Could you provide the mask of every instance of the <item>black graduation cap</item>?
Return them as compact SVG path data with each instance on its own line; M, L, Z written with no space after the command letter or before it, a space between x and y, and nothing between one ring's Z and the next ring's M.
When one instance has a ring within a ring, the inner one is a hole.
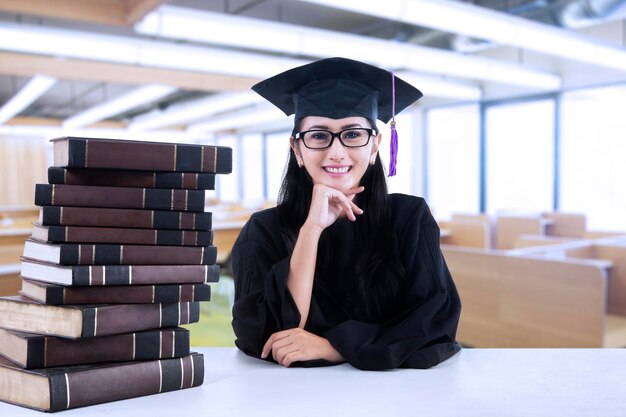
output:
M262 81L253 86L253 90L276 106L287 115L295 114L296 121L306 116L318 116L336 119L354 116L362 116L374 121L378 119L386 123L398 113L422 97L422 93L416 88L386 70L365 63L345 58L335 57L320 60L291 69ZM395 133L395 123L392 123L392 151L390 175L395 175L395 154L397 150L397 137Z
M353 116L362 116L374 120L379 119L386 124L393 116L392 72L361 62L345 58L335 57L320 60L288 70L258 83L251 88L288 115L295 114L296 120L312 115L336 119ZM422 93L416 88L395 76L395 109L398 113L422 97Z

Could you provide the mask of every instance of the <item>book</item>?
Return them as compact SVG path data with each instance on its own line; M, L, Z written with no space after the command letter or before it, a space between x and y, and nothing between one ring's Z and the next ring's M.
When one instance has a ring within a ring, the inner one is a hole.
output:
M78 304L123 304L146 303L195 302L210 301L211 289L209 284L151 285L87 287L64 286L35 280L23 279L20 293L43 304L55 305Z
M54 167L120 169L154 171L195 172L218 173L223 174L232 172L232 148L208 145L181 144L110 139L72 137L63 137L50 140L53 144Z
M51 412L182 389L194 387L202 385L204 378L204 359L202 354L192 353L186 357L156 360L61 367L26 370L12 363L8 359L0 358L0 400L14 404L39 410Z
M199 318L199 302L139 304L97 305L80 305L58 306L40 304L35 301L24 296L2 296L0 300L0 327L7 329L25 332L64 337L75 339L120 334L144 330L175 326L197 322Z
M37 222L33 224L32 237L37 240L58 243L88 243L154 245L185 246L209 246L212 242L212 231L173 230L159 229L142 229L120 228L73 226L44 226Z
M215 184L215 174L203 173L189 173L142 171L116 170L48 167L48 180L49 184L84 185L154 188L183 189L208 190L214 190Z
M10 330L0 329L0 354L22 367L27 369L76 365L95 363L159 359L185 356L189 354L190 346L189 330L179 327L152 330L84 339L69 339Z
M216 263L217 248L213 246L200 247L186 246L123 245L107 244L85 244L65 243L55 244L28 238L25 242L23 255L26 258L64 265L149 265L208 265Z
M75 207L44 206L40 208L39 223L45 226L50 225L85 226L131 228L145 228L183 230L202 230L207 231L212 228L212 213L208 212L161 211L155 210L130 209Z
M144 285L218 282L220 270L219 265L125 265L111 266L103 265L99 266L83 265L63 266L22 258L21 267L21 274L24 278L70 286Z
M203 212L205 203L205 190L187 190L117 187L46 184L36 184L35 195L35 206L67 206L140 209Z

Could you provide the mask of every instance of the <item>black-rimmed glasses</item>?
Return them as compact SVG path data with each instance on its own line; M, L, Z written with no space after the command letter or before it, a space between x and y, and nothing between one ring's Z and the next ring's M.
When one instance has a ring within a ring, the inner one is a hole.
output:
M310 130L296 133L294 136L295 139L301 139L306 147L310 149L323 149L331 147L335 138L338 138L344 147L353 148L362 147L367 145L372 135L378 132L374 129L364 128L350 128L342 130L339 132L333 132L325 130Z

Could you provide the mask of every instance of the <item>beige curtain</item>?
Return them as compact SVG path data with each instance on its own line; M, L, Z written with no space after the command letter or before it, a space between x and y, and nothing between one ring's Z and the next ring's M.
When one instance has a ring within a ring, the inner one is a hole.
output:
M34 206L34 191L36 183L47 183L48 151L47 140L43 138L21 137L0 137L0 206Z

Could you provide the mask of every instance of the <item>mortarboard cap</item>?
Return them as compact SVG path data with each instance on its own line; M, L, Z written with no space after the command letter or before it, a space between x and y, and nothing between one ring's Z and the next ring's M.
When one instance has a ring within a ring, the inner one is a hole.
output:
M354 116L361 116L374 120L378 119L386 123L394 116L393 111L392 73L380 68L354 60L336 57L324 59L291 69L253 85L252 89L281 110L287 115L295 114L296 121L306 116L318 116L336 119ZM422 97L422 93L416 88L395 76L395 109L398 113Z
M373 121L377 119L387 123L398 113L422 97L422 93L416 88L386 70L374 66L350 59L335 57L320 60L291 69L262 81L253 86L253 90L280 109L287 115L295 114L296 121L306 116L317 116L338 119L354 116L365 117ZM397 152L397 138L395 130L395 123L392 123L392 156L390 175L395 175L395 152Z

